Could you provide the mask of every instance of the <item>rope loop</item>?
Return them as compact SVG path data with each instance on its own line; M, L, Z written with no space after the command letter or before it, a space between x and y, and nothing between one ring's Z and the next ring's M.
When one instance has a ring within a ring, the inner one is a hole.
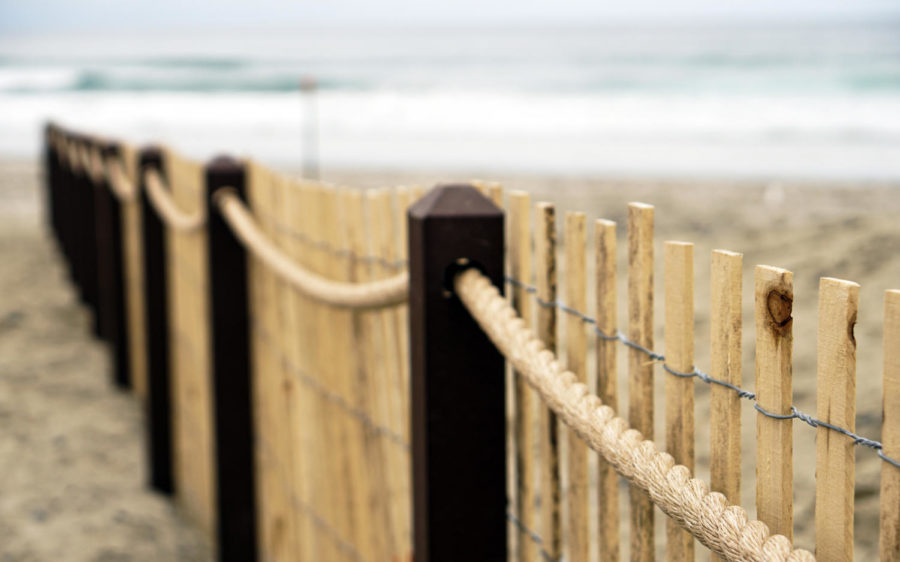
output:
M158 171L154 169L147 169L144 176L147 195L149 200L159 216L167 225L180 232L194 232L206 225L206 213L201 211L191 214L182 211L174 200L166 187Z
M295 262L287 255L261 230L252 214L233 188L224 187L213 193L213 202L235 235L248 251L299 291L314 299L338 308L373 309L405 303L408 299L409 283L408 274L404 272L388 278L365 283L350 283L331 280L310 271Z

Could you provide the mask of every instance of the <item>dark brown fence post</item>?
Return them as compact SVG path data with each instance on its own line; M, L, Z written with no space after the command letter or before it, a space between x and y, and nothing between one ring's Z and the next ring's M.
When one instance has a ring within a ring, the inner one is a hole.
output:
M69 165L70 171L70 183L72 210L73 261L72 265L73 279L78 289L81 302L90 304L89 291L86 281L87 256L88 252L86 242L88 234L93 235L93 229L88 230L89 221L85 193L85 187L86 181L84 171L76 162L74 166L70 159ZM69 134L70 146L69 155L74 151L77 155L84 140L80 135Z
M58 194L57 198L58 206L57 214L60 236L61 246L70 280L75 281L73 249L72 222L76 211L72 204L73 174L67 154L58 153L59 157L57 183ZM58 143L63 146L61 151L65 152L69 139L69 133L61 129L58 132Z
M123 241L122 236L122 205L111 189L109 176L104 176L102 180L94 184L98 261L99 287L99 314L101 321L101 335L111 346L114 360L113 369L113 378L118 387L126 388L130 387L129 360L125 303ZM120 157L120 148L116 142L100 142L99 148L104 161Z
M459 271L461 259L482 270L498 288L503 289L503 213L473 187L462 185L438 186L409 210L410 333L412 401L412 456L414 527L414 557L417 562L431 562L456 560L507 561L507 525L505 398L504 360L452 291L453 271Z
M161 150L155 147L142 149L139 156L138 183L140 189L141 205L145 307L146 312L145 333L147 352L147 411L149 472L151 486L160 492L170 494L174 492L171 412L170 395L170 366L168 297L165 228L160 218L155 212L148 199L144 177L147 170L154 169L164 176L163 156Z
M55 146L56 137L59 133L57 126L50 121L45 125L44 132L43 162L45 193L45 206L46 220L57 243L57 247L61 247L61 234L59 228L59 219L58 214L60 210L58 199L59 175L58 156Z
M206 166L206 176L208 231L208 265L210 292L210 332L214 402L218 512L218 543L219 559L224 562L253 562L257 555L253 434L247 256L245 251L215 207L214 194L222 187L233 187L241 198L246 198L245 169L243 164L228 157L217 157Z
M100 273L99 269L101 257L97 234L98 215L96 202L98 189L86 162L82 162L81 173L81 188L84 223L82 233L84 248L83 278L85 300L91 309L93 333L100 338L104 337L101 327L100 292ZM81 135L79 142L83 151L92 149L96 144L96 140L88 136Z

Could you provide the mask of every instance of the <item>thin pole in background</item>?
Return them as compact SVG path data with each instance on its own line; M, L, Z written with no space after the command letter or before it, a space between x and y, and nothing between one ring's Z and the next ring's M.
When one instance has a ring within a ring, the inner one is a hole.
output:
M317 83L314 76L303 76L300 81L301 98L303 98L305 115L303 121L303 176L308 179L319 180L318 131Z

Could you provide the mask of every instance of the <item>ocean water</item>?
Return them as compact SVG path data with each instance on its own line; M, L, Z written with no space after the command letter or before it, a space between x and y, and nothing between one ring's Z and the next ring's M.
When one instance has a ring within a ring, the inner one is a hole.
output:
M224 150L281 165L298 165L309 150L308 124L314 119L318 133L315 149L323 166L568 173L900 179L900 21L845 25L764 25L473 29L320 29L60 35L0 35L0 154L26 156L38 153L41 124L48 119L140 143L163 141L202 159ZM299 82L302 76L314 76L319 86L314 102L301 96Z

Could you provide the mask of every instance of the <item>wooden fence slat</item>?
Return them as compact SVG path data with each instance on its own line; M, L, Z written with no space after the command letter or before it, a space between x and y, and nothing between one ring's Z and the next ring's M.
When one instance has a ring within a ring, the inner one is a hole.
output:
M670 241L665 243L664 260L665 294L665 353L667 367L682 373L691 373L694 367L694 291L693 244ZM666 413L666 447L677 463L685 466L693 472L694 466L694 379L665 374ZM667 561L694 560L694 539L674 519L666 518L667 547L666 552Z
M567 435L569 481L567 499L569 521L568 526L568 558L572 560L587 560L589 553L589 501L587 444L570 430ZM584 213L568 212L565 219L565 229L566 305L583 313L587 308L586 273L586 218ZM583 383L587 383L587 366L586 362L587 342L585 327L581 318L572 314L566 314L566 367Z
M628 307L629 313L628 336L630 340L648 349L653 348L653 229L654 207L643 203L630 203L628 207L628 243L629 247L628 274ZM653 362L643 353L635 349L629 349L629 423L632 428L640 431L645 439L653 440ZM652 501L644 492L633 487L629 489L631 509L631 560L635 562L652 561L655 555L654 536L654 514Z
M792 399L792 328L793 274L789 271L769 266L757 266L755 274L756 372L756 392L758 406L770 413L778 415L790 415ZM756 498L758 519L767 524L770 531L792 539L793 470L792 455L792 420L773 418L757 412L757 483Z
M855 432L856 368L856 341L853 333L858 314L859 284L831 278L820 278L819 287L817 342L817 419ZM823 560L853 560L854 478L855 450L853 440L820 425L816 431L816 493L815 516L816 556Z
M614 337L618 331L617 316L616 266L617 256L616 222L601 219L595 222L596 327L606 337ZM618 562L620 554L618 474L606 461L598 457L598 514L599 524L598 543L600 561ZM617 371L617 342L597 336L596 341L596 355L598 396L604 404L618 412Z
M389 308L378 311L382 351L378 389L383 397L385 424L396 435L402 435L404 425L408 424L407 405L409 390L403 383L400 364L397 323L395 310ZM396 258L394 239L396 225L392 223L392 193L384 188L369 192L369 200L373 231L374 254L380 261L372 266L378 279L394 276L396 269L388 266L385 262L394 262ZM410 528L408 514L408 495L409 483L407 458L394 447L390 447L388 456L389 468L388 473L393 543L395 550L408 543ZM394 556L401 555L395 551Z
M393 544L394 536L392 530L396 525L390 509L389 494L386 472L389 468L387 461L390 445L370 427L365 435L364 448L367 470L366 483L372 520L370 524L369 549L373 560L383 559L390 560L397 549ZM377 423L381 423L381 418L377 417L379 384L373 362L376 355L373 335L378 319L373 311L359 311L354 314L355 330L357 334L359 360L358 389L353 404ZM350 249L358 256L369 255L372 230L366 219L362 192L348 189L345 207L348 218ZM374 272L366 261L357 258L354 265L354 279L358 282L365 282L374 278Z
M884 454L894 459L900 459L900 290L891 290L885 292L883 345L884 349L883 416L882 441ZM883 461L881 477L880 538L880 558L882 562L900 560L900 468Z
M306 298L290 286L284 295L283 306L286 312L285 325L285 354L290 363L285 382L287 397L287 432L292 445L284 456L292 468L289 482L291 522L293 529L293 538L296 542L293 548L294 556L300 560L314 559L316 534L311 518L303 511L301 502L307 502L310 495L308 481L310 444L309 437L310 424L305 420L311 399L308 386L304 384L298 373L304 369L306 354L304 346L309 344L306 328L309 323ZM284 215L283 226L287 230L281 232L284 248L295 261L302 264L309 248L300 237L302 230L302 206L303 188L297 181L288 181L285 187L285 198L282 205Z
M538 409L539 417L540 483L541 505L541 530L544 551L553 559L558 559L562 553L559 443L559 429L557 416L542 402ZM553 304L557 298L556 231L555 208L551 203L542 202L537 204L535 224L536 297L539 305L537 309L537 335L549 350L557 350L557 309Z
M517 516L526 528L534 530L534 475L534 393L518 372L513 374L514 397L514 413L516 494L515 503L518 511ZM526 192L512 190L509 194L507 249L510 275L522 283L531 284L531 238L530 197ZM532 300L522 284L514 284L511 289L511 304L525 322L530 326L532 321ZM518 531L518 559L526 561L535 560L537 556L536 544L524 529Z
M742 254L721 250L713 250L711 262L711 304L710 335L711 361L710 376L739 387L742 383L742 358L741 353L742 319ZM711 409L710 416L710 490L723 493L730 503L740 505L741 465L741 399L735 391L713 383L710 390ZM715 555L714 560L721 560Z

